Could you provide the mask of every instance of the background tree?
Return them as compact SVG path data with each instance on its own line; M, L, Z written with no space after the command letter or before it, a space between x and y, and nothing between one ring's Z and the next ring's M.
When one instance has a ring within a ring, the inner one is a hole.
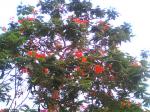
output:
M45 108L50 112L60 111L61 112L91 111L97 112L126 111L131 112L135 111L138 112L142 112L140 104L136 104L131 98L138 98L143 99L143 104L149 106L149 98L145 88L147 85L143 82L149 75L147 62L144 55L142 59L138 60L126 53L121 52L119 49L121 43L129 41L132 36L132 32L129 24L128 23L115 27L110 23L118 17L118 13L112 9L101 9L98 5L96 8L92 7L91 2L86 0L81 1L79 0L73 0L66 2L63 0L40 0L36 7L21 4L17 9L18 22L13 21L8 25L10 26L5 33L1 34L0 41L0 55L2 71L10 70L15 68L16 72L13 76L15 84L15 99L18 94L17 87L21 86L21 82L25 80L23 77L24 73L28 74L27 78L28 86L28 90L32 95L36 96L35 103ZM85 97L81 100L79 96ZM20 106L15 106L15 108L19 108Z

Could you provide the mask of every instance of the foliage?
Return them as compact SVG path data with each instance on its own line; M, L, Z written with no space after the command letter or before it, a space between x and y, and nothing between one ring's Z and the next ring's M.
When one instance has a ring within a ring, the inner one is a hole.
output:
M21 81L23 81L23 75L28 74L27 78L28 90L32 95L36 96L35 103L52 112L56 111L65 112L72 112L81 111L85 107L83 111L96 112L134 112L132 111L143 112L140 105L131 100L131 96L133 93L133 98L138 98L143 99L143 104L149 106L149 95L146 91L146 85L143 81L149 76L148 65L144 56L141 60L137 60L128 54L122 52L118 49L122 42L130 41L132 34L131 26L127 23L116 27L110 24L112 20L116 20L118 13L112 9L102 9L99 7L93 8L91 2L84 0L83 1L77 0L71 0L68 4L63 0L40 0L36 7L32 6L19 5L17 10L18 12L18 22L13 21L9 24L10 26L5 33L1 34L0 39L0 69L3 71L13 69L12 64L16 69L16 73L19 75L14 75L16 87L21 86ZM84 96L83 100L78 99L80 95ZM18 92L16 88L14 92ZM46 20L45 17L49 17ZM15 94L16 99L17 94Z

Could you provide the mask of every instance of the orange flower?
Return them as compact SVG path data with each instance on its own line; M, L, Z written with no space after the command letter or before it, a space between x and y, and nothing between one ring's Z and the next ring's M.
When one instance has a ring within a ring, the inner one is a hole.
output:
M126 101L121 101L121 106L123 109L126 105Z
M131 106L131 102L129 100L127 104L128 108L132 107Z
M81 51L77 51L76 53L75 51L75 55L77 58L81 58L83 55L83 53Z
M87 62L87 58L86 57L82 57L82 61L80 61L84 63Z
M125 107L130 108L132 104L131 102L127 100L128 101L123 100L125 101L121 101L121 107L124 108Z
M99 74L103 72L104 70L104 68L103 67L99 65L95 65L94 68L94 70L95 74Z

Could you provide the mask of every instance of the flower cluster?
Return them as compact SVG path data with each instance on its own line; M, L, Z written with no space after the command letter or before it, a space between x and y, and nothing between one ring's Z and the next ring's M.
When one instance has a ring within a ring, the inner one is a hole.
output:
M77 59L81 59L81 63L86 63L87 61L87 57L84 56L82 51L77 51L75 52L75 56ZM96 64L95 66L94 64L93 70L95 74L100 74L104 72L104 67L98 64ZM81 75L81 76L85 76L84 70L82 69L78 66L76 69Z
M94 69L95 74L99 74L104 72L104 67L103 67L100 65L96 65L95 64Z
M28 17L27 18L23 18L18 20L18 23L22 24L24 21L33 21L34 19L35 18Z
M73 18L72 21L78 24L86 24L90 22L87 20L82 20L79 18Z
M82 51L76 51L75 54L76 58L81 58L83 55Z
M45 53L38 53L34 51L29 51L28 50L27 55L31 57L35 57L37 59L45 58L46 57Z

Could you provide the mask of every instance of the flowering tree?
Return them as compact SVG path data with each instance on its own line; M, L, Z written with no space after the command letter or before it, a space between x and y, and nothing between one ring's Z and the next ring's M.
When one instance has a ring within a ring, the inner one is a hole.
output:
M77 0L71 0L68 4L63 0L40 0L36 7L28 5L21 5L17 7L18 15L18 22L11 21L8 29L4 28L1 29L6 32L0 35L0 68L3 73L14 68L16 69L16 74L12 76L15 80L15 99L18 92L16 88L19 87L21 82L25 80L28 84L28 90L32 95L36 96L35 103L48 110L48 112L74 112L78 111L101 112L127 112L125 111L131 112L135 111L138 112L142 112L140 104L135 103L130 97L143 99L143 104L149 105L148 100L149 101L148 95L145 91L146 84L143 83L144 79L149 76L148 71L148 65L143 54L142 60L137 60L133 57L120 51L119 48L122 42L130 41L132 36L132 32L129 24L125 23L122 25L115 27L110 23L118 17L118 13L112 9L102 9L99 7L93 8L91 2L84 0L83 1ZM23 77L24 73L28 74L26 80Z

